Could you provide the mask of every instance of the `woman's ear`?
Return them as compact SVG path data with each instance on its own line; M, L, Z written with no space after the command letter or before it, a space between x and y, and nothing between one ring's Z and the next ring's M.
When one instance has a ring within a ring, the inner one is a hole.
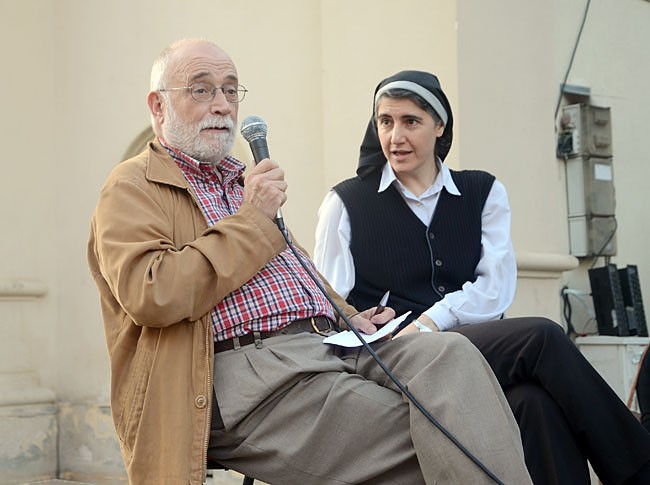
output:
M435 129L435 134L436 138L437 138L441 137L444 132L445 128L445 125L441 122L439 123L438 123Z

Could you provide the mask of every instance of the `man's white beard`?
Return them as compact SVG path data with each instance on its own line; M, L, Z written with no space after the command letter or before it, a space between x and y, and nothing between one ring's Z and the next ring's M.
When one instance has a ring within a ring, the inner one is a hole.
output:
M229 116L213 115L203 120L197 125L188 124L181 120L171 108L166 111L166 121L162 127L163 139L173 147L197 160L215 165L229 153L235 141L234 122ZM229 128L227 133L222 132L209 134L201 132L206 128Z

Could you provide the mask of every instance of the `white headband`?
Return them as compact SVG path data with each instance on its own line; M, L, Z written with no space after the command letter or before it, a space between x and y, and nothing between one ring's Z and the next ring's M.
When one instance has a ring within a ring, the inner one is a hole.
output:
M412 92L422 97L436 112L440 117L442 122L446 126L448 118L448 114L437 97L428 90L420 85L409 81L400 80L392 82L385 85L378 90L375 96L375 105L381 96L387 91L391 89L404 89Z

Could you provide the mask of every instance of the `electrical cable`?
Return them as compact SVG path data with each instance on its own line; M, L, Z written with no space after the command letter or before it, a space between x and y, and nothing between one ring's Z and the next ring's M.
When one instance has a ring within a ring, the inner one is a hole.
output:
M570 61L561 86L559 95L555 111L554 119L557 120L557 118L561 102L564 87L568 79L569 75L580 40L590 6L591 0L587 0L581 24L571 56Z
M579 336L584 336L589 334L586 330L587 325L595 320L595 316L587 303L581 298L591 296L589 292L572 289L565 285L561 289L560 293L562 301L562 312L564 320L567 324L567 329L566 333L570 338L572 335ZM587 321L583 323L581 332L577 330L573 322L573 307L570 300L572 294L584 308L588 315Z
M572 315L572 309L571 304L569 300L569 294L565 291L569 288L564 285L560 293L563 303L563 314L567 327L566 334L570 337L576 333L571 321Z
M503 485L502 481L474 455L450 432L430 414L426 408L420 403L389 369L368 343L364 340L360 333L349 320L327 292L320 280L313 272L309 266L304 260L291 241L287 230L283 226L280 230L288 246L301 265L337 313L343 320L348 328L352 331L359 340L364 348L373 358L385 373L394 383L399 388L402 393L427 419L430 423L440 431L464 454L497 484Z
M602 254L607 246L613 238L617 230L618 224L616 218L614 218L614 227L606 240L598 252L595 254L594 259L589 269L593 269L598 260L602 255Z

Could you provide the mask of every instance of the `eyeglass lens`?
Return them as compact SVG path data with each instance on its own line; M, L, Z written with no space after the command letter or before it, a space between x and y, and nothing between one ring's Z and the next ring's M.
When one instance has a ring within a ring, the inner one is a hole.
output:
M191 95L196 101L203 102L212 101L216 95L217 90L221 90L223 93L227 101L233 103L237 103L243 100L246 92L245 87L238 85L225 85L218 87L208 83L196 83L189 87Z

